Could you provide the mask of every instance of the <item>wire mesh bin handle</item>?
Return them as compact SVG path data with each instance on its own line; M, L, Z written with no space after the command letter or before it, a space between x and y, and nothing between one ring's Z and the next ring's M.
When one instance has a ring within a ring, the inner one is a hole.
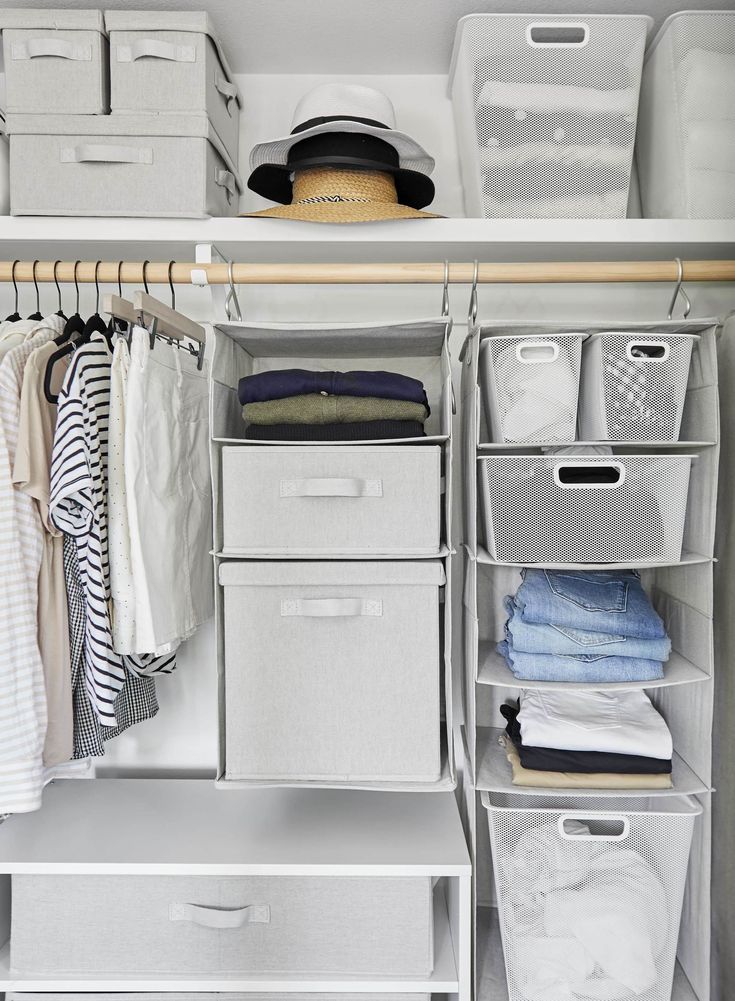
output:
M612 461L604 463L580 460L557 463L553 469L554 484L563 489L617 489L624 484L626 477L626 468L621 462Z
M323 599L286 599L281 602L281 617L288 617L293 616L315 618L350 617L382 617L383 609L382 601L378 599L344 598L325 598Z
M523 364L549 364L558 360L560 351L558 343L547 341L525 341L516 345L515 351L517 360Z
M657 340L635 340L628 343L626 347L626 355L629 360L635 362L643 361L660 362L666 361L670 355L670 346L669 342ZM634 354L637 350L638 354Z
M526 27L526 40L528 45L535 48L581 48L587 45L589 38L589 24L582 22L533 22Z
M559 835L564 839L570 841L598 841L618 842L628 838L630 831L630 819L624 816L616 815L607 815L603 818L598 815L588 817L578 814L567 814L559 817L557 821ZM580 833L571 832L566 829L566 824L571 822L599 826L603 824L608 826L615 825L620 825L620 831L613 833L602 831L598 833Z
M174 902L169 905L169 921L174 922L188 922L203 927L215 929L238 929L247 924L269 924L271 919L270 906L266 904L262 905L251 905L239 908L227 909L182 902Z

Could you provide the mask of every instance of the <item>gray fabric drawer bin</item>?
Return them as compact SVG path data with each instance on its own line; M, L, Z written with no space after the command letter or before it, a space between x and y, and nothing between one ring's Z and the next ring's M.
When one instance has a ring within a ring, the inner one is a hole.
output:
M109 109L109 52L101 10L73 10L7 9L0 11L6 81L6 104L8 113L65 114L104 115Z
M219 577L224 590L224 780L269 780L283 783L386 781L436 782L440 776L440 686L439 587L446 582L441 562L221 563Z
M105 12L105 22L110 36L111 107L113 113L141 113L194 112L207 114L234 162L238 162L241 97L208 14L204 12L150 11L119 11Z
M213 877L114 875L17 875L12 880L11 965L13 972L28 975L83 973L152 975L163 973L267 973L428 976L433 970L433 922L431 877L337 877L295 876Z
M307 555L438 555L440 545L441 519L441 450L439 446L282 447L236 446L222 449L223 552L246 555L301 553Z
M8 132L10 136L11 215L174 217L236 216L242 183L229 157L205 116L68 116L8 115Z

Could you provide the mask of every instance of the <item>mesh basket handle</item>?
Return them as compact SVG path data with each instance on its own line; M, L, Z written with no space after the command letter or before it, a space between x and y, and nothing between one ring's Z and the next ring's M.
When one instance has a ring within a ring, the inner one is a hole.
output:
M627 343L626 354L628 359L634 362L644 361L651 362L664 362L669 358L670 352L670 346L669 342L657 340L632 340ZM639 350L643 352L642 356L632 354L634 350Z
M526 40L528 45L534 48L581 48L587 45L589 38L589 24L582 22L533 22L526 27Z
M627 838L630 832L630 821L627 816L607 815L603 818L599 816L586 817L579 814L569 814L560 816L557 823L560 836L566 841L597 841L618 842ZM619 833L592 833L586 834L568 832L565 827L567 822L585 823L589 824L600 823L601 819L607 824L620 825L621 829Z
M525 341L516 345L515 353L518 361L523 364L549 364L555 362L559 356L559 346L557 342L543 341Z
M624 484L626 476L626 468L621 462L613 461L602 463L583 460L573 460L556 464L553 469L554 484L563 489L617 489ZM607 473L611 476L610 482L602 482L592 476L593 472L599 476L600 472ZM564 480L564 476L574 469L573 479ZM583 470L587 469L590 473L590 479L585 481Z

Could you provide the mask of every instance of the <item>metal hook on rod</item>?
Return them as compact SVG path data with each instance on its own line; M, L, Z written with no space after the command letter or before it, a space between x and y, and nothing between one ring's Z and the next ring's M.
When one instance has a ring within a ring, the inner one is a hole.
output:
M99 269L100 265L102 262L98 260L95 265L94 279L95 285L96 294L95 305L95 315L99 315L99 305L100 293L98 277Z
M58 298L58 308L57 315L65 319L66 319L63 309L62 296L58 276L58 265L63 262L57 259L54 263L53 279L56 286Z
M229 288L225 300L225 309L228 321L233 321L233 306L234 308L234 319L238 322L242 322L242 315L240 306L233 279L233 260L228 261L228 270Z
M450 308L449 297L449 262L445 258L444 265L443 292L442 295L441 316L443 317L449 317Z
M468 314L468 326L473 327L477 319L478 311L478 287L479 265L478 260L475 258L474 263L472 283L470 302Z
M81 261L77 260L74 265L74 281L76 293L76 306L75 311L76 315L79 315L80 303L80 293L78 281L78 268Z
M677 280L669 307L668 312L668 319L672 320L674 311L678 297L681 296L684 301L685 306L683 314L684 320L689 316L691 309L691 302L683 286L683 262L678 256L675 260L678 269Z

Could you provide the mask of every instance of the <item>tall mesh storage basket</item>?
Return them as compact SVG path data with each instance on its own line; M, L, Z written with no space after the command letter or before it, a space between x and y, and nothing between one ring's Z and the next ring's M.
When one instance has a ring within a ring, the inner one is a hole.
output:
M576 437L581 348L585 334L570 333L556 335L498 336L485 339L480 346L480 383L492 441L501 443L556 442L572 442Z
M671 15L665 22L649 49L644 66L640 108L640 126L636 155L644 217L656 218L735 219L735 10L685 11Z
M642 60L651 18L634 15L596 15L581 17L478 14L463 17L458 24L450 76L450 93L453 103L467 216L494 218L622 218L626 216L635 135Z
M479 480L486 544L491 557L499 562L523 565L536 564L547 565L604 563L630 566L680 562L692 455L675 454L598 456L550 455L492 455L478 460Z
M581 440L678 442L693 345L699 337L690 334L641 336L635 334L610 332L593 334L582 348L582 379L579 404L579 427Z
M692 798L676 797L654 800L610 800L572 798L563 800L534 796L512 796L483 792L481 801L487 809L509 1001L527 1001L532 998L635 998L639 1001L671 1001L677 942L693 828L702 807Z

